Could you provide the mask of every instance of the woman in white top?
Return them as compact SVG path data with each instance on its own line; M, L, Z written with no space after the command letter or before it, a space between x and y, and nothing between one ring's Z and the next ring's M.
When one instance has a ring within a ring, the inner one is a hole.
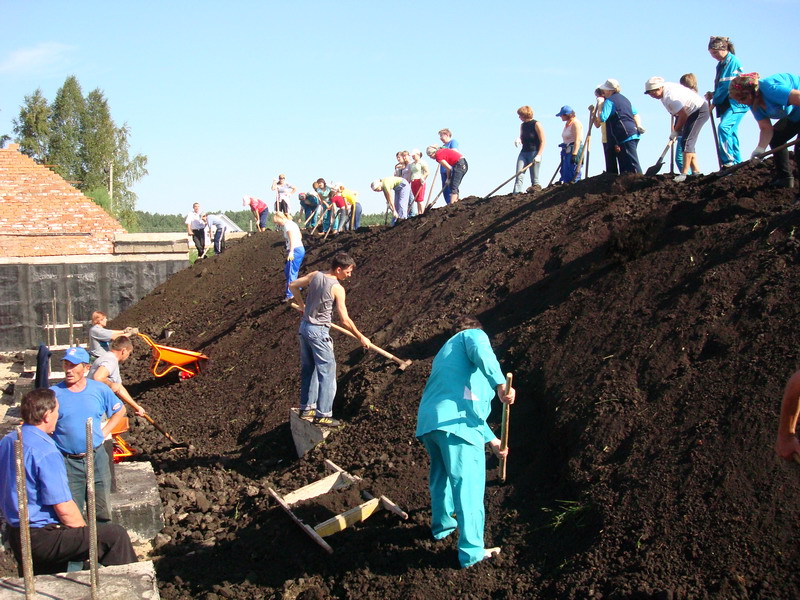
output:
M565 123L562 133L561 153L560 182L568 184L580 180L580 172L578 169L578 158L579 152L583 139L583 127L580 121L576 118L574 110L569 105L564 105L556 116L561 118Z
M674 140L680 136L680 144L684 157L681 174L675 177L676 182L686 181L690 168L693 174L700 174L699 165L696 158L695 145L701 129L708 120L710 115L707 102L695 91L677 83L667 82L661 77L651 77L645 84L645 94L660 100L670 114L676 117L670 136L670 140Z

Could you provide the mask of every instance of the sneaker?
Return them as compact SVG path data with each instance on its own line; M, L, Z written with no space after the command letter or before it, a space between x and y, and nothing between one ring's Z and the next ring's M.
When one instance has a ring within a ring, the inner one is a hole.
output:
M340 421L331 417L322 416L318 416L313 418L313 423L319 426L334 428L340 427L341 423Z
M727 162L722 165L722 168L729 168L735 165L737 163L731 162Z
M300 410L300 418L309 421L313 421L316 416L316 410L312 408L308 408Z
M674 182L681 183L687 180L687 175L685 174L679 174L681 175L677 175L674 179Z

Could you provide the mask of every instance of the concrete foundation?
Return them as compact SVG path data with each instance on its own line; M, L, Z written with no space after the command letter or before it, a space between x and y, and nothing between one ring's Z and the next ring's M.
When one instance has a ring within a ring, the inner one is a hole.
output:
M67 305L70 301L74 325L73 336L80 342L88 342L88 325L93 311L102 310L112 318L147 294L173 274L189 265L184 243L184 254L138 254L0 259L0 350L16 350L22 348L37 348L39 343L47 342L43 327L48 321L63 324L67 322ZM58 329L57 344L69 344L67 328ZM51 315L54 295L56 299L56 316Z
M160 530L164 528L162 506L155 475L151 464L147 462L123 462L115 465L115 474L117 489L111 496L112 521L125 527L134 543L152 540Z
M151 560L127 565L100 567L98 574L98 598L105 600L159 600L159 596L154 566ZM34 578L36 591L35 598L53 600L83 600L91 597L90 578L90 571L79 571L52 575L41 575ZM2 578L0 582L0 600L19 600L25 598L24 578Z

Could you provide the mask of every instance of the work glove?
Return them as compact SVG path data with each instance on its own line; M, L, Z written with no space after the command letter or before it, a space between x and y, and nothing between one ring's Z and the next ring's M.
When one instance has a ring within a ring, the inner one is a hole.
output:
M521 145L521 138L516 138L514 142L515 147L520 147Z
M577 165L578 163L578 155L576 154L572 154L571 157L572 164Z
M751 160L755 163L759 163L763 160L762 153L766 152L766 148L759 146L751 153Z
M637 127L637 131L639 134L643 134L646 133L646 129L643 127Z
M673 141L679 137L679 133L678 131L673 129L670 134L669 139Z
M536 163L540 163L542 159L541 155L539 154L538 154L534 157L533 162Z
M294 260L294 256L293 252L289 252L287 256L287 262L290 262Z

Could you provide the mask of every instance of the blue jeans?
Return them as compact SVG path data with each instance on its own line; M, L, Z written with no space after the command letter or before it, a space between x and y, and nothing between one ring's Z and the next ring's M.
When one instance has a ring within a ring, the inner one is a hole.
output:
M485 447L472 445L455 435L441 430L435 430L419 437L430 457L429 487L431 499L432 521L431 527L434 539L443 539L459 528L458 556L461 567L468 567L484 558L484 531L485 513L484 509L485 471Z
M301 367L301 393L300 410L316 408L318 415L332 417L332 407L337 388L336 373L336 364L332 341L328 327L320 325L314 325L304 320L300 324L299 334Z
M525 166L531 163L539 150L534 150L532 151L521 151L518 157L516 165L516 172L518 172ZM539 185L539 170L541 163L537 162L531 166L529 170L531 181L531 185ZM524 184L524 172L516 176L513 192L512 193L516 194L521 192Z
M108 455L104 446L100 445L95 449L94 458L96 505L96 521L101 522L111 522L111 507L110 503L111 481L111 474ZM85 508L87 483L85 458L72 458L64 457L69 486L73 499L82 514Z
M632 139L619 145L620 151L618 155L619 171L622 173L636 173L641 174L642 170L639 162L637 150L639 141L639 139Z
M224 249L224 237L226 230L225 228L217 228L215 232L213 241L215 254L221 254Z
M409 183L405 181L403 181L394 188L394 207L398 215L392 222L393 226L398 220L406 219L406 209L411 196L411 187Z
M285 274L287 284L285 292L285 298L293 298L293 296L289 289L289 285L298 278L299 271L305 255L305 250L302 246L294 249L294 259L291 261L286 261L284 272Z

